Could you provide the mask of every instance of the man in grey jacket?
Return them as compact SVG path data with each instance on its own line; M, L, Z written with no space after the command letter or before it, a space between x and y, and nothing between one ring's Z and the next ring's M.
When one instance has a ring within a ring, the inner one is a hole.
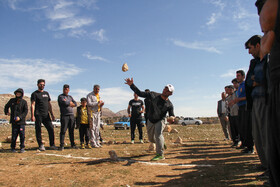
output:
M87 96L87 105L89 109L88 112L90 113L87 115L90 115L92 120L89 123L89 141L92 147L102 147L100 143L99 144L100 134L100 126L101 110L104 104L105 103L101 100L99 95L100 87L99 85L94 85L93 92L89 93Z
M74 120L75 122L73 108L74 107L78 106L77 105L75 100L74 100L72 96L68 95L69 91L70 91L69 86L70 85L65 84L63 87L63 94L60 94L58 97L58 103L60 108L61 118L61 122L60 141L60 150L64 150L64 142L65 134L67 130L68 127L69 131L69 136L72 148L77 148L74 141Z

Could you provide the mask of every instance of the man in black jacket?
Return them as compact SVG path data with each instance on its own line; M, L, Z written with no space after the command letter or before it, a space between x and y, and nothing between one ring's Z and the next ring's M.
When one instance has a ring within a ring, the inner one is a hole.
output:
M148 111L150 112L146 115L148 116L147 127L148 137L150 142L156 143L156 155L152 160L152 161L156 161L164 159L163 151L164 149L164 141L163 132L165 125L165 118L168 111L170 118L168 118L168 122L170 123L174 123L174 117L173 106L171 102L171 101L167 98L173 94L174 88L171 84L166 85L163 90L161 94L160 93L152 92L143 92L138 89L133 83L133 78L130 79L128 78L124 80L127 82L124 84L128 84L130 87L138 96L150 99L151 102Z
M24 147L25 147L24 143L25 137L25 118L28 112L27 102L23 99L22 98L24 94L24 93L23 89L19 88L14 92L15 96L15 98L10 99L7 104L6 104L4 109L5 115L11 116L10 117L10 122L12 125L12 139L11 148L12 152L16 152L15 148L16 146L16 141L19 134L20 136L20 152L23 153L25 152ZM11 114L9 111L10 108Z

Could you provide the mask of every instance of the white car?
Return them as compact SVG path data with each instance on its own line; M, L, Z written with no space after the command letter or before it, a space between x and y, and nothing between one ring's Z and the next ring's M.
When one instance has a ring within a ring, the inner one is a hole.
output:
M5 119L0 119L0 124L5 124L9 123L9 121Z
M201 125L203 122L200 120L190 117L185 117L184 119L180 120L179 119L179 124L183 125L183 126L191 124Z
M35 125L35 121L27 120L26 121L26 125Z
M61 126L60 119L54 119L56 120L52 121L52 125L55 127Z

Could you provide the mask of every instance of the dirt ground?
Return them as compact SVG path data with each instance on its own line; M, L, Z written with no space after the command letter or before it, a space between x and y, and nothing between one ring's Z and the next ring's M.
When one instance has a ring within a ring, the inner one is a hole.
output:
M116 144L104 144L102 148L86 149L69 149L69 145L68 132L66 136L66 143L68 143L64 151L54 150L47 150L41 153L37 149L34 126L26 126L26 153L10 153L10 143L3 143L6 137L11 135L11 126L0 126L0 141L2 141L2 150L0 147L0 186L117 186L197 186L201 187L208 186L260 186L265 182L260 180L256 180L256 176L263 173L256 168L260 165L257 155L245 155L240 153L240 151L230 147L231 141L224 141L222 130L219 124L212 125L192 125L186 126L174 125L171 127L177 129L180 133L164 133L166 143L168 148L165 152L166 159L158 162L151 162L150 160L156 153L148 151L149 144L147 141L147 135L145 132L145 137L146 143L142 144L138 143L138 131L137 133L135 144L129 144L130 140L130 130L114 130L113 126L106 126L102 132L102 136L105 141L115 141ZM119 157L119 161L111 161L108 152L113 149ZM43 127L42 135L47 149L49 147L47 130ZM55 139L57 147L59 144L59 133L60 129L56 127L55 131L56 135ZM79 144L78 130L75 130L75 140L78 146ZM174 142L180 136L183 140L183 144L175 144ZM128 142L123 145L123 141Z

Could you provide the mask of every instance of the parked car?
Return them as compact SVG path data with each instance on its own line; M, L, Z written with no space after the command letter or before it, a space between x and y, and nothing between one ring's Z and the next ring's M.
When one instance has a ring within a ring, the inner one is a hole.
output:
M26 121L26 125L35 125L35 121L27 120Z
M59 126L60 127L61 126L60 119L54 119L56 120L52 121L52 123L54 127L58 127Z
M179 124L183 125L183 126L191 124L201 125L203 122L200 120L190 117L185 117L184 119L180 120L179 119Z
M5 119L0 119L0 124L4 124L9 123L9 121Z
M116 130L120 128L124 129L125 130L130 128L130 118L128 117L122 117L119 121L114 123L114 126ZM142 125L143 127L146 122L143 117L141 124L142 122Z

